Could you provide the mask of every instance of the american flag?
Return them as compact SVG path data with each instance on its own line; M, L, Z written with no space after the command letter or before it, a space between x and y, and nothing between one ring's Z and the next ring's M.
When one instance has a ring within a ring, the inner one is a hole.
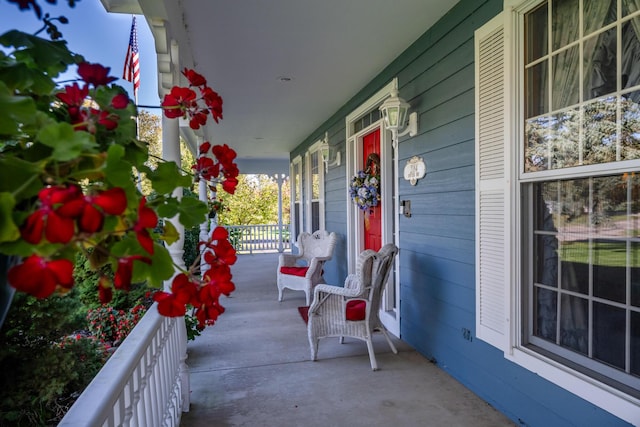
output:
M136 16L132 17L132 22L129 43L124 65L123 78L129 82L133 82L134 96L137 103L137 94L140 84L140 74L139 59L136 24Z

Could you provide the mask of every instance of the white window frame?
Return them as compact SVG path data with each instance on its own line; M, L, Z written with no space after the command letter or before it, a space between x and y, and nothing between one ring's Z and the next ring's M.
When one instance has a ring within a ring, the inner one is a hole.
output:
M505 358L632 424L640 421L640 400L524 346L522 340L523 319L521 275L522 242L520 236L522 212L521 213L519 181L522 168L518 147L521 140L523 116L520 105L524 92L520 50L524 13L545 0L504 0L504 11L476 31L476 241L476 331L477 337L502 350ZM496 75L503 90L491 95L496 97L492 107L495 127L483 126L487 101L480 95L492 85L487 81L483 83L480 76L487 58L497 60L493 65L487 65L485 71ZM481 61L481 43L495 37L494 49ZM488 222L495 227L496 232L487 237L484 233ZM502 151L488 156L481 149L489 150L499 145ZM502 131L495 129L502 125Z
M313 220L312 209L313 202L318 202L319 206L319 230L325 230L325 193L324 189L325 181L325 168L321 151L322 140L318 140L312 145L309 148L305 155L305 215L305 230L310 233L314 232L312 221ZM315 199L313 198L311 158L314 153L318 156L319 198Z
M290 189L291 197L290 195L291 203L291 223L292 231L291 229L292 236L298 236L303 230L303 209L304 205L303 203L302 180L303 176L302 171L302 157L299 155L292 160L290 167L290 177L292 177L292 181ZM297 212L299 213L296 216L296 204L299 204ZM296 199L296 193L298 194L299 200Z

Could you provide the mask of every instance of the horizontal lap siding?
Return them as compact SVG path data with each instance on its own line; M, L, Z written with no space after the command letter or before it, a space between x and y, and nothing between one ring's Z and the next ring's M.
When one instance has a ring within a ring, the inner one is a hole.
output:
M346 263L347 255L346 251L347 219L345 205L346 198L345 193L345 186L346 174L345 161L346 157L345 148L345 132L344 121L340 122L338 121L328 130L330 145L341 152L341 166L333 166L329 168L325 176L325 226L327 230L338 234L338 239L332 260L327 263L324 276L326 282L332 284L341 285L348 272ZM320 166L324 167L324 163Z
M502 9L502 1L461 1L461 3L410 50L416 56L404 68L396 68L401 94L419 114L419 135L399 145L400 170L412 156L419 156L425 161L428 174L414 186L401 178L399 185L399 200L411 200L411 218L400 217L401 336L406 341L505 414L525 425L617 425L607 413L506 360L502 352L475 337L475 167L474 31ZM465 339L464 330L471 331L471 340Z
M344 118L392 79L398 77L400 95L406 99L419 117L419 134L413 138L401 137L398 152L400 175L406 162L415 155L424 159L427 169L427 175L414 186L401 177L399 183L399 199L411 201L412 217L399 216L401 311L401 335L404 340L517 423L532 426L579 425L583 426L618 425L608 414L526 370L506 360L502 352L475 337L475 164L474 31L502 10L503 0L462 0L440 21L404 52L377 77L330 118L296 150L302 152L328 130L331 145L340 147L343 164L329 169L325 186L327 229L339 233L339 241L325 277L329 283L341 283L346 275L346 204L345 129ZM464 339L464 329L471 331L471 340Z

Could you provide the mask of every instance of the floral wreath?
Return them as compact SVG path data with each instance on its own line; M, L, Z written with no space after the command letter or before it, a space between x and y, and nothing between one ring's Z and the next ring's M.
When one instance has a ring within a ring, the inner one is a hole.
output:
M366 168L357 172L352 178L349 189L349 193L352 201L362 210L366 213L369 213L372 207L378 206L380 199L380 186L379 163L379 157L375 152L368 156L366 163Z

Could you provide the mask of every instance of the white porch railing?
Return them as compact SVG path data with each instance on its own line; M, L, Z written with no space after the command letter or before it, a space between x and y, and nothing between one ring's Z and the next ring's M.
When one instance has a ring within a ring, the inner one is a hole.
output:
M289 225L285 224L280 225L276 224L262 224L260 225L232 225L224 226L229 232L231 242L239 253L248 253L270 251L275 251L282 252L291 248Z
M84 426L88 427L145 426L171 427L179 425L182 412L187 412L189 407L189 382L186 364L186 331L183 317L171 318L161 316L154 304L122 343L63 418L59 426L69 427Z
M184 317L170 318L159 315L155 303L118 348L73 405L58 426L65 427L87 427L146 426L171 427L178 426L182 412L189 412L189 375L186 360L187 341ZM288 225L274 225L227 226L231 240L239 252L276 251L282 252L291 248Z

